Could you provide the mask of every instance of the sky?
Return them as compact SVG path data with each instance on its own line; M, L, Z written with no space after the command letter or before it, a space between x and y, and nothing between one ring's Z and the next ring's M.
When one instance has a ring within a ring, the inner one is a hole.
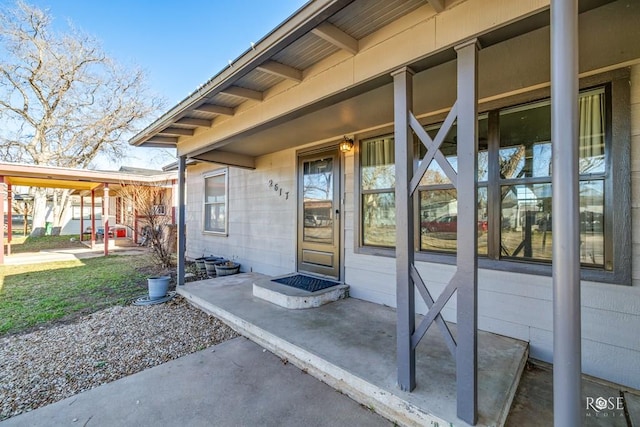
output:
M162 113L171 108L228 65L228 60L234 60L251 47L251 42L257 42L306 3L306 0L117 0L24 0L28 3L49 11L54 20L54 29L64 31L68 30L69 20L76 27L98 39L109 56L121 63L130 66L139 66L147 72L149 88L166 100ZM173 161L173 149L170 156L159 155L158 150L132 148L127 158L117 164L100 158L95 167L102 169L116 169L121 165L156 168ZM11 0L0 0L4 5L11 5Z

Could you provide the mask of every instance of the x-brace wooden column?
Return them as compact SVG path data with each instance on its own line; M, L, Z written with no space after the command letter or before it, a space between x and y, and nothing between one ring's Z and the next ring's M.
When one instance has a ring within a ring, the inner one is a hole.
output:
M398 384L402 390L411 391L416 385L415 350L431 325L435 322L456 361L457 379L457 413L459 418L473 425L477 420L477 61L478 43L475 39L455 47L458 55L457 99L435 138L431 139L411 111L413 97L412 70L404 68L393 73L394 83L395 154L396 164L396 259L397 289L397 340ZM434 300L417 269L414 260L414 210L413 197L425 172L434 159L457 189L457 270L450 282L439 296ZM457 173L440 150L440 145L456 120L458 133L457 150ZM440 312L457 290L457 341L452 335ZM412 130L426 147L427 152L414 174ZM415 288L430 309L417 328L415 326Z

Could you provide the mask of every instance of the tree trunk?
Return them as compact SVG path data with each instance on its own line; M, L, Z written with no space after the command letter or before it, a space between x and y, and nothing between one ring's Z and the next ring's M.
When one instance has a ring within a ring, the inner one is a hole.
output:
M34 187L34 191L33 212L31 237L39 237L45 235L45 225L48 208L46 203L47 197L47 193L45 188Z
M54 194L55 194L53 207L54 211L53 224L53 235L59 235L61 231L64 226L66 217L70 207L70 190L66 189L60 190L55 190Z

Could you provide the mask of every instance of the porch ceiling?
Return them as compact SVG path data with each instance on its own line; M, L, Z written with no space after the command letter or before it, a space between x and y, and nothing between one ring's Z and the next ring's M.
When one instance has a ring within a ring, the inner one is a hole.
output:
M233 116L237 108L246 101L261 102L263 93L286 79L298 83L303 80L305 70L340 50L356 55L359 40L419 8L428 4L438 13L446 9L447 2L439 0L324 0L310 2L207 83L131 140L130 144L149 146L177 146L178 142L185 141L199 129L215 127L218 116ZM388 96L392 99L390 89L385 87L392 81L389 75L374 77L360 85L285 114L275 119L213 142L208 146L186 154L191 158L251 168L256 156L365 129L390 121L392 116L392 102L384 107L372 102L373 96ZM483 48L549 25L550 11L546 10L479 36ZM453 60L455 56L453 49L449 48L408 65L417 72ZM581 12L609 3L614 0L580 0Z

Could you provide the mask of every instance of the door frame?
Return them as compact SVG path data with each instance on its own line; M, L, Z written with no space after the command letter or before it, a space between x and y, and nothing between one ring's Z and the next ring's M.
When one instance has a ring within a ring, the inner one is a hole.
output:
M296 150L295 167L295 179L297 191L296 204L296 213L295 234L296 238L295 253L295 260L296 272L303 274L308 274L322 277L326 277L333 280L344 281L344 210L345 200L344 191L345 185L344 168L345 166L344 153L340 152L337 142L331 142L304 149ZM300 167L302 157L326 154L335 153L337 171L335 176L334 189L338 205L339 214L334 217L338 222L336 233L337 251L337 277L327 276L317 273L308 272L300 269L300 262L299 253L302 240L301 232L303 228L300 223L301 217L304 222L304 216L300 211L302 207L301 197L303 197L302 178L301 174L303 173Z

